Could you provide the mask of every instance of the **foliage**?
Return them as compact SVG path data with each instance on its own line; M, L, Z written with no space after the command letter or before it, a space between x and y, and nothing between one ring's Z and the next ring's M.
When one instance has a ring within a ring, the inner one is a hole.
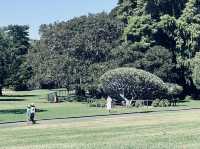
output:
M0 70L1 68L0 80L1 88L7 86L11 87L17 90L23 90L28 88L27 83L31 76L32 72L32 71L29 65L26 60L26 55L28 52L29 46L30 46L29 42L28 31L29 27L27 26L14 25L10 25L1 29L0 38L0 47L1 63Z
M143 69L144 70L152 73L158 76L165 81L170 82L175 82L177 81L174 81L178 79L178 75L176 72L176 66L172 59L173 55L169 50L161 46L154 46L150 48L147 48L139 46L135 44L122 44L122 45L115 49L113 49L113 54L119 66L124 67L122 66L129 67L135 67L139 69Z
M8 53L7 52L8 44L7 40L6 40L3 32L0 32L0 97L2 94L2 89L5 84L5 82L8 76L7 75L8 72L7 68L8 64L7 66Z
M168 94L173 96L177 96L181 94L183 91L183 87L177 84L169 83L165 83L167 86L168 90Z
M199 52L195 54L197 55L191 60L191 64L192 78L195 85L199 90L200 88L200 53Z
M103 93L98 87L98 85L92 85L88 87L88 93L90 97L91 95L91 97L99 99L99 98L104 97Z
M165 107L170 106L170 102L166 99L162 99L161 101L160 99L159 106L160 107Z
M152 104L153 107L166 107L171 106L171 105L168 99L157 99L153 101Z
M122 94L126 97L132 99L154 99L159 96L161 96L165 94L167 89L163 81L158 77L148 72L139 69L131 68L120 68L112 70L111 70L102 75L100 79L100 87L104 89L102 90L107 94L114 97L119 97L120 94Z
M143 58L137 61L139 62L136 62L140 64L140 67L138 68L142 68L142 69L152 73L163 79L164 81L168 82L172 82L178 78L178 76L175 71L176 67L175 63L173 63L172 57L173 57L172 53L167 49L161 46L154 46L147 50Z
M27 83L32 74L32 70L29 65L26 61L26 56L28 52L29 46L30 48L29 39L29 32L28 34L29 27L25 25L24 26L16 25L9 25L6 29L5 27L5 32L6 32L8 37L10 41L9 54L9 77L7 81L8 85L10 85L15 88L13 89L19 90L23 90L28 88Z
M146 2L145 9L144 9L146 13L147 13L151 14L152 18L157 19L159 19L159 17L164 15L168 15L176 17L179 17L181 15L183 8L184 10L185 4L188 1L186 0L161 0L155 1L147 0Z
M83 97L85 96L85 90L79 86L76 86L75 89L75 95Z
M184 100L187 101L193 100L192 96L186 96Z
M156 98L158 99L153 100L152 105L154 107L158 107L160 102L160 99Z
M121 67L133 67L144 70L156 75L164 81L169 83L178 84L174 86L173 96L179 95L182 89L185 95L199 94L195 88L199 88L198 65L198 55L200 44L200 13L199 0L119 0L117 6L108 14L104 12L97 14L90 14L65 21L41 25L39 32L41 36L40 40L30 40L28 31L29 27L25 25L10 25L0 29L0 96L3 87L9 87L17 90L21 90L41 88L55 88L62 87L70 89L74 89L78 87L85 91L89 91L89 93L92 97L99 96L97 86L99 77L109 70ZM134 96L130 94L130 98Z
M144 106L144 104L142 100L137 100L134 105L134 106L138 108Z
M145 44L146 46L150 46L153 41L151 38L152 35L154 31L154 23L150 16L132 16L134 17L130 17L128 21L128 25L125 29L124 32L124 36L125 40L130 41L137 42L141 42Z
M137 68L140 67L139 63L137 63L138 60L144 57L144 51L148 50L146 49L148 48L144 45L140 43L136 44L125 43L121 43L123 44L119 46L114 49L112 49L112 53L114 57L115 61L120 67L125 66L132 66Z
M184 90L186 94L190 94L195 91L192 79L192 74L190 70L188 63L195 55L199 51L200 35L200 22L199 11L200 9L198 0L161 0L157 1L145 0L119 0L118 7L118 17L125 21L128 24L124 31L124 42L128 43L130 47L134 47L139 43L147 46L145 52L141 47L136 50L132 48L132 52L127 48L128 53L136 53L140 53L140 57L133 60L127 61L122 65L137 66L137 68L146 69L144 68L138 67L138 62L137 60L144 56L153 46L162 46L168 50L168 56L171 56L170 60L170 64L163 62L163 65L170 66L167 72L162 73L162 67L157 70L158 74L156 74L164 80L168 82L176 83L183 86ZM159 57L154 53L148 53L154 57ZM172 74L172 76L168 76L167 74ZM130 55L129 59L134 56ZM123 56L126 57L127 55Z
M92 99L88 100L88 103L90 107L105 107L106 105L106 101L103 97L102 99Z
M40 30L41 37L40 41L34 42L29 54L28 58L31 65L33 69L33 76L29 83L35 88L41 88L40 81L45 80L51 80L55 82L55 87L68 87L75 88L75 86L79 86L83 88L87 88L92 85L96 84L97 79L105 72L111 68L115 68L115 62L112 61L112 56L110 51L119 44L119 40L121 36L123 28L123 23L117 19L113 18L109 15L103 12L99 14L90 14L87 16L83 16L64 22L57 22L53 24L45 25L41 25Z
M127 18L131 16L141 15L143 10L144 10L145 0L119 0L118 3L117 11L118 17L124 21L126 24L127 22L128 19Z

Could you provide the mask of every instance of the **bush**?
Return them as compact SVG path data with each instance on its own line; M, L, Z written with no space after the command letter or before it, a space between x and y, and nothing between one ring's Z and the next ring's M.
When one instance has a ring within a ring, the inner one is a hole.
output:
M157 99L159 98L155 99L152 103L152 106L155 107L167 107L171 105L168 99Z
M80 96L85 97L85 90L80 87L81 86L76 86L75 89L75 95L79 97Z
M98 98L98 99L102 97L103 95L101 92L101 90L99 90L97 85L92 85L88 87L88 91L90 96L93 97Z
M160 99L159 106L160 107L166 107L170 106L170 102L166 99L162 99L161 101Z
M192 96L186 96L184 100L189 101L189 100L193 100Z
M158 99L156 99L152 102L152 106L155 107L159 107L160 99L156 98Z
M56 88L56 82L53 80L41 80L40 83L40 88L43 89L52 89Z
M87 98L83 96L75 96L75 100L73 101L82 102L86 102L87 100Z
M158 77L148 72L139 69L131 68L119 68L107 72L103 75L101 76L100 81L100 86L106 94L107 94L113 97L119 97L119 94L123 94L127 97L132 97L135 99L142 99L140 100L148 99L152 99L159 98L166 94L167 92L167 88L164 82Z
M137 100L135 103L135 107L139 108L140 107L144 106L144 102L141 100Z
M102 99L89 99L88 102L90 107L105 107L106 105L106 101L103 97Z
M64 101L65 100L69 102L85 102L88 100L86 99L88 98L74 95L69 95L71 96L64 97Z
M183 91L183 87L177 84L170 83L166 83L166 84L168 91L168 95L173 96L179 96Z
M142 68L146 71L148 71L158 76L164 80L170 82L176 79L177 81L177 74L173 72L176 66L172 59L173 59L173 55L171 51L162 46L154 46L147 50L143 58L139 60L141 67Z
M22 84L24 83L20 84L14 85L14 90L17 91L28 91L28 85L26 84Z

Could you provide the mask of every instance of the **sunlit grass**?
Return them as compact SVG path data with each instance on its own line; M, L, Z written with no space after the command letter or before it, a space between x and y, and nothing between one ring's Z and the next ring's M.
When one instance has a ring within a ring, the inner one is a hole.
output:
M69 102L55 103L57 104L49 103L47 101L47 94L51 91L47 90L33 90L35 91L31 91L13 92L6 95L8 96L0 97L0 122L21 121L22 121L26 120L25 111L27 105L31 103L35 103L36 107L41 111L37 113L36 118L38 119L42 119L61 118L74 117L98 115L109 115L108 111L104 108L98 108L90 107L85 103ZM189 100L181 103L179 103L177 107L153 108L153 107L130 108L118 107L114 107L111 114L127 113L142 112L160 111L173 110L185 109L194 108L200 108L200 102L198 101Z
M32 126L19 127L15 128L8 128L0 129L0 148L5 149L63 149L67 148L72 149L114 149L136 149L180 149L189 148L196 149L200 148L200 127L199 129L200 121L200 111L183 111L179 112L175 112L171 113L166 112L154 114L150 114L141 116L137 116L129 117L123 116L116 118L99 118L95 120L74 122L64 123L55 122L55 124L40 124Z

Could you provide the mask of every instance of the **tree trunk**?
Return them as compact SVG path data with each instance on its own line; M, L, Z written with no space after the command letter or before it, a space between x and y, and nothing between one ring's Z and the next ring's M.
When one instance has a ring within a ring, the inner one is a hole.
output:
M131 101L128 100L124 95L124 94L119 95L125 100L126 106L126 107L130 107L131 105Z
M125 102L126 100L126 106L127 108L131 106L131 101L130 101L126 99Z

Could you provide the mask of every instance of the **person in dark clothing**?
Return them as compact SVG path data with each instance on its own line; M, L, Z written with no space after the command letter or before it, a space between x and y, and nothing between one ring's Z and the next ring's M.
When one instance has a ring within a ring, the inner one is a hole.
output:
M33 124L35 124L36 123L35 118L36 109L34 104L31 104L30 113L30 119Z

